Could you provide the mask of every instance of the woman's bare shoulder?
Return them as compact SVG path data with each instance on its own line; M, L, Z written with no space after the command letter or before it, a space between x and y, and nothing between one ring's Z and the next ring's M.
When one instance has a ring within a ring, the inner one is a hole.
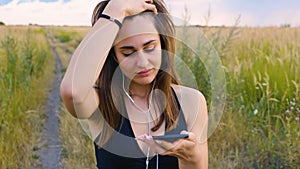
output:
M206 111L206 101L204 96L199 90L184 86L180 85L171 85L174 90L184 114L187 123L187 127L190 132L194 127L195 129L195 124L201 125L200 124L202 123L197 123L197 120L198 122L200 117L200 119L204 118L206 112L202 112L202 111Z
M172 84L172 88L173 88L178 98L190 98L194 100L197 99L199 101L205 101L205 98L203 94L199 90L192 88L180 85Z

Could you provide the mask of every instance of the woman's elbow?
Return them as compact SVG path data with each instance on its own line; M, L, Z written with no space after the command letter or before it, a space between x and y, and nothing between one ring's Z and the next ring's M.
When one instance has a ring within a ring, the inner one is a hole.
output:
M92 98L95 98L91 96L89 97L84 97L85 98L86 99L81 99L83 98L82 96L76 95L76 93L72 86L62 82L60 86L60 93L63 101L69 113L76 118L81 119L88 119L95 110L97 107L97 102ZM81 101L76 101L79 100Z
M66 85L66 83L62 82L60 86L60 94L63 102L69 113L76 118L77 118L77 115L75 111L73 100L73 96L72 87L70 85Z

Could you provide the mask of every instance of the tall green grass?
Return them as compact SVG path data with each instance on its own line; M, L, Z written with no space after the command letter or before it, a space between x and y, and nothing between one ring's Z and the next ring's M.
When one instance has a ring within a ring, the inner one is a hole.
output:
M209 105L211 102L213 89L211 75L207 68L206 61L210 58L213 51L217 51L223 64L226 75L227 99L223 117L214 135L209 139L210 151L210 164L211 168L297 168L300 164L300 119L299 89L300 85L299 66L300 63L299 28L238 28L239 18L236 21L233 27L228 28L224 27L207 27L210 18L210 10L206 19L207 25L202 27L188 27L188 11L184 14L185 24L178 31L183 42L179 42L177 46L177 53L180 57L189 67L193 73L198 85L198 89L204 93ZM185 76L183 81L188 80ZM213 46L212 50L209 46Z
M0 77L0 163L0 168L33 168L37 165L36 160L38 156L35 151L38 149L38 137L42 129L43 115L43 106L45 103L46 93L49 86L53 71L54 66L49 47L45 38L45 33L41 28L13 27L2 27L3 35L0 40Z
M223 168L225 163L230 168L297 168L300 164L300 154L299 150L300 146L300 123L299 119L300 115L299 91L300 83L299 73L300 69L300 65L299 28L241 28L239 38L234 41L231 49L225 53L221 54L223 63L226 68L227 78L228 99L226 109L222 120L218 129L210 140L211 146L210 150L211 154L210 158L215 162L212 164L213 168Z

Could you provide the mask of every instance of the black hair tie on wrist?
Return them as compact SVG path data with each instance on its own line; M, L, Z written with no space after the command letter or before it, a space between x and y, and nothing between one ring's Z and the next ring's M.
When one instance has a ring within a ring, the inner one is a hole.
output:
M122 24L122 23L118 20L108 15L104 14L100 13L102 14L99 14L98 19L100 18L104 18L109 20L117 24L121 30Z

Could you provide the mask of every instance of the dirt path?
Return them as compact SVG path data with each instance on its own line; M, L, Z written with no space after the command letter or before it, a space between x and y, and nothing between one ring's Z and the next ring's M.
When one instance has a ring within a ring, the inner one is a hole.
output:
M58 114L60 110L60 105L61 101L60 97L59 86L62 78L61 69L62 69L61 62L58 55L52 42L53 37L51 33L45 28L50 45L51 45L52 53L55 58L55 63L56 67L55 71L56 73L55 78L52 84L51 90L49 94L45 112L46 118L44 126L43 133L41 137L41 148L39 151L39 159L43 169L57 169L61 168L61 157L62 147L60 139L59 130L59 121Z

